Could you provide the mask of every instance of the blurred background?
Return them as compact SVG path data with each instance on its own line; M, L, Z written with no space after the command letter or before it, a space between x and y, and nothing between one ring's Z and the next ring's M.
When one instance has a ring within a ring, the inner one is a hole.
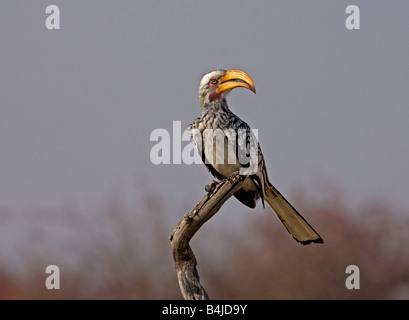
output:
M47 1L28 2L5 0L0 8L0 299L181 299L168 239L177 223L205 195L204 187L213 178L203 165L169 164L153 165L149 153L157 142L150 139L152 130L163 128L169 131L172 143L174 121L180 121L183 131L200 113L197 95L199 81L204 73L217 68L245 70L253 79L258 93L237 89L227 98L231 109L257 131L271 180L325 239L323 245L302 246L295 242L275 216L260 205L254 210L245 207L232 197L190 242L197 259L200 279L211 299L409 299L409 293L409 196L409 125L409 3L405 1L357 1L360 11L360 30L348 30L345 26L347 1L257 1L211 1L201 2L175 1L55 1L60 10L60 30L48 30L45 25ZM60 267L60 290L47 290L45 269L49 264ZM360 270L360 290L348 290L345 286L347 265L357 265Z

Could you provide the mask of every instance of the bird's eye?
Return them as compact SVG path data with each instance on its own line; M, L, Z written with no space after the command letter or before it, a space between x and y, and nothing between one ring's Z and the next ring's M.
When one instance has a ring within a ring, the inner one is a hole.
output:
M216 79L212 79L211 78L210 83L214 85L218 83L218 80Z

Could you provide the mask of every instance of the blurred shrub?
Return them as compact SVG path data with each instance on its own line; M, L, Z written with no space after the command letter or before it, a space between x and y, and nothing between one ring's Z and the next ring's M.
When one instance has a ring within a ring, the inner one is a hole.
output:
M302 246L294 241L274 215L268 210L258 209L254 211L237 205L242 212L228 212L232 206L223 207L224 214L219 213L201 229L192 241L192 247L196 254L201 281L212 299L409 299L409 258L408 239L409 219L406 212L400 213L391 205L371 203L355 212L342 205L342 200L333 195L315 203L309 202L298 194L296 207L303 208L302 213L324 239L324 245ZM183 212L175 212L175 205L166 203L159 194L147 192L135 210L126 209L114 199L107 202L101 209L91 213L79 212L71 208L52 210L37 209L24 213L31 218L14 221L7 210L8 219L0 222L1 228L17 228L12 239L7 238L12 250L0 252L0 299L181 299L171 255L168 237L179 220L199 199L182 200L192 204ZM47 290L44 284L46 278L45 267L51 264L59 265L61 274L61 290ZM349 290L345 287L346 267L353 264L360 268L360 290ZM239 220L232 224L229 219Z

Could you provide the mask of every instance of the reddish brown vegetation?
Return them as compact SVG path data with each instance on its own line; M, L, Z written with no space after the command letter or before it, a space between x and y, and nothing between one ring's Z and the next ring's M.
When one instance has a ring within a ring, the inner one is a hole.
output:
M198 268L202 283L212 299L409 299L409 255L407 231L409 227L408 215L393 211L389 205L371 204L354 213L344 207L339 199L332 197L318 203L309 203L299 197L297 207L303 208L303 214L325 240L323 245L302 246L294 241L281 224L268 210L259 209L252 211L243 207L242 212L228 212L229 207L225 207L199 231L192 241L192 246L198 260ZM115 201L109 202L103 210L90 214L80 214L71 209L49 212L36 211L26 223L24 236L14 241L13 255L17 255L19 267L15 269L3 254L0 263L0 299L181 299L173 264L168 237L185 212L169 212L158 196L148 194L140 207L131 213ZM61 290L48 290L45 286L45 267L51 264L59 265L61 274ZM360 290L348 290L345 286L345 268L352 263L360 268ZM9 217L6 221L2 221L1 227L6 229L13 217ZM234 216L237 221L229 227L229 220Z

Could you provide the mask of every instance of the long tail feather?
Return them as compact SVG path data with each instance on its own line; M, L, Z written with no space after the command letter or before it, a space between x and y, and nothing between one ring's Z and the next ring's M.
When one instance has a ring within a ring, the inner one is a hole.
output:
M308 223L297 211L279 192L274 186L270 185L266 185L265 194L265 200L271 208L277 215L288 231L294 238L294 239L302 244L308 244L312 242L317 243L323 243L323 239L319 235Z

